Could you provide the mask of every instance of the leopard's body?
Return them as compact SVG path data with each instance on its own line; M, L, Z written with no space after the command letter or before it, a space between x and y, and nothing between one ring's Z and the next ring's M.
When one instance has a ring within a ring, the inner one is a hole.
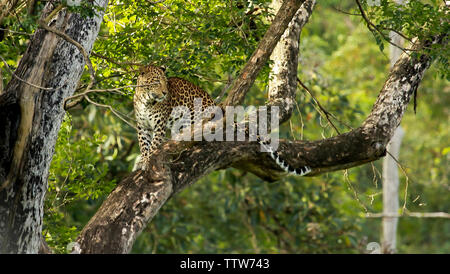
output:
M143 68L137 82L137 88L134 97L134 105L137 123L138 135L139 143L141 151L141 157L144 162L163 142L167 128L173 123L171 114L173 109L178 106L185 106L189 108L192 118L194 114L194 98L202 98L202 111L209 106L214 106L215 104L212 98L203 90L189 81L176 77L166 78L164 70L161 68L153 66L148 66Z
M201 98L202 107L202 111L211 106L215 106L213 99L205 91L188 81L177 77L167 79L165 73L164 69L154 66L147 66L142 69L137 81L137 88L134 97L134 105L137 123L138 136L141 153L141 161L142 167L145 167L150 155L163 143L167 128L173 123L171 114L173 109L178 106L185 106L190 110L191 118L194 118L194 99ZM258 137L258 141L265 147L277 164L287 172L299 175L305 175L312 170L308 167L302 167L295 169L291 167L282 160L281 160L276 151L274 151L262 141Z

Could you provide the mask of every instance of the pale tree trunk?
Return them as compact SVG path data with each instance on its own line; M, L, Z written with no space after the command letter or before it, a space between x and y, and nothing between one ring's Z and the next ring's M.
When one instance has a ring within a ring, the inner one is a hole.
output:
M15 72L17 77L13 77L0 97L0 253L37 253L41 244L41 237L43 218L43 208L44 198L47 188L47 179L57 137L65 112L63 108L64 99L73 94L84 68L85 60L79 50L72 44L64 40L55 34L39 28L34 35ZM50 27L63 32L83 46L86 51L90 51L97 36L103 16L102 12L91 18L83 18L77 14L69 13L62 9L50 22ZM55 7L49 2L43 11L42 18L48 16ZM107 5L107 0L99 0L95 3L104 9Z
M382 220L383 232L382 247L383 253L396 253L396 240L398 217L386 217L398 214L399 206L398 194L399 186L398 167L394 159L389 155L383 159L383 215L385 215ZM389 151L392 156L398 159L401 143L404 133L403 128L398 127L395 132L393 137L387 147L387 151Z
M286 29L287 25L291 22L297 12L306 0L287 0L282 2L272 23L250 58L242 69L238 78L234 81L226 101L221 105L234 105L241 104L250 88L253 84L259 72L270 56L273 50Z
M290 118L294 105L297 86L297 76L300 34L303 27L308 21L316 2L315 0L307 0L302 5L295 15L293 19L290 23L271 54L270 59L272 63L268 86L268 94L269 100L268 105L274 106L278 106L280 110L280 123L282 123ZM282 0L275 0L271 3L271 7L277 12L282 4Z
M387 151L391 154L384 158L383 163L383 172L382 176L383 188L383 214L387 216L398 214L399 207L398 194L399 185L398 168L396 161L391 157L399 158L400 148L404 132L400 125L396 130L393 137L387 147ZM396 251L398 217L383 217L382 222L382 247L383 253L395 253ZM402 53L401 49L391 44L390 47L390 65L392 69ZM390 34L391 41L396 45L403 46L404 40L401 36L396 33L391 31ZM396 4L403 4L403 0L396 0Z

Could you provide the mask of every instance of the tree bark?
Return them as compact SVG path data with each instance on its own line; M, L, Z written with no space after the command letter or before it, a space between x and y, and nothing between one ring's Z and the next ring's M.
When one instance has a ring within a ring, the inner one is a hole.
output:
M72 95L81 76L85 63L83 56L76 47L54 34L39 28L35 33L15 72L16 76L8 84L4 93L0 95L0 172L0 253L37 253L41 243L41 238L44 198L46 191L49 168L61 123L65 113L62 107L65 98ZM50 22L51 27L64 32L90 52L98 33L103 16L101 11L91 18L83 18L77 14L69 13L62 9ZM41 18L46 18L55 7L49 1L44 10ZM95 3L104 9L107 5L107 0L100 0Z
M397 162L393 157L399 160L400 148L404 132L400 125L396 130L393 137L387 147L387 151L391 152L392 157L388 156L383 161L383 174L382 178L383 186L383 214L387 216L391 214L398 214L399 206L398 196L399 180ZM398 221L398 217L383 217L382 225L383 229L382 236L382 249L383 253L395 253L397 240L396 238ZM401 54L401 49L390 44L390 60L391 68L394 66ZM403 47L404 39L395 32L391 31L390 36L392 43ZM396 4L402 4L404 0L396 0Z
M95 215L89 222L83 230L73 250L73 253L129 253L136 238L140 234L147 224L156 214L160 208L172 194L172 175L164 153L155 154L152 168L145 171L139 170L126 177L115 189L108 197L108 202L103 203Z
M269 100L268 105L280 107L279 122L282 123L288 120L292 114L296 95L297 87L298 56L299 54L299 41L302 28L308 21L316 2L315 0L306 0L301 6L294 16L269 58L272 62L271 71L269 77L268 90ZM280 0L276 0L272 2L272 7L277 11L283 2Z

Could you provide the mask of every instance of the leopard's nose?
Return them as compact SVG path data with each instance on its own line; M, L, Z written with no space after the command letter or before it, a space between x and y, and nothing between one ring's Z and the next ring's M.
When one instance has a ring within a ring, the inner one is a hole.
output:
M165 96L166 95L160 94L152 94L152 99L155 100L162 100Z

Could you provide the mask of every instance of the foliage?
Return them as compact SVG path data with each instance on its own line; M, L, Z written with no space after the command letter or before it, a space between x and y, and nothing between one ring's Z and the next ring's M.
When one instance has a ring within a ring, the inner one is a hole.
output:
M442 7L442 1L438 0L424 1L406 1L401 5L396 4L395 1L382 0L379 5L372 5L368 6L369 15L373 20L375 27L371 30L381 51L383 51L384 45L383 40L389 40L389 31L393 30L405 37L409 37L408 40L413 42L412 38L416 37L421 40L425 39L431 35L437 35L443 33L449 33L450 27L448 16L448 10ZM450 48L436 45L432 45L431 48L425 49L428 52L436 59L442 77L450 77L449 64Z
M88 200L97 200L99 196L110 192L114 185L114 181L104 180L108 171L108 166L107 162L101 160L100 154L96 153L100 145L106 140L106 136L95 134L89 139L84 136L77 136L77 131L72 129L70 116L68 115L63 122L58 138L48 180L48 190L45 202L44 235L49 244L58 252L65 251L66 245L73 240L77 235L78 231L75 226L66 226L66 222L73 222L72 218L65 213L67 204L73 204L79 201Z
M179 252L188 253L308 253L355 252L352 248L359 243L354 232L359 228L346 217L341 215L341 210L338 205L332 205L332 199L337 188L337 180L323 180L318 178L300 184L293 178L280 183L268 184L253 176L230 170L225 170L214 173L198 182L191 188L185 191L166 204L138 240L134 248L134 252L169 253ZM214 193L214 199L205 193Z

